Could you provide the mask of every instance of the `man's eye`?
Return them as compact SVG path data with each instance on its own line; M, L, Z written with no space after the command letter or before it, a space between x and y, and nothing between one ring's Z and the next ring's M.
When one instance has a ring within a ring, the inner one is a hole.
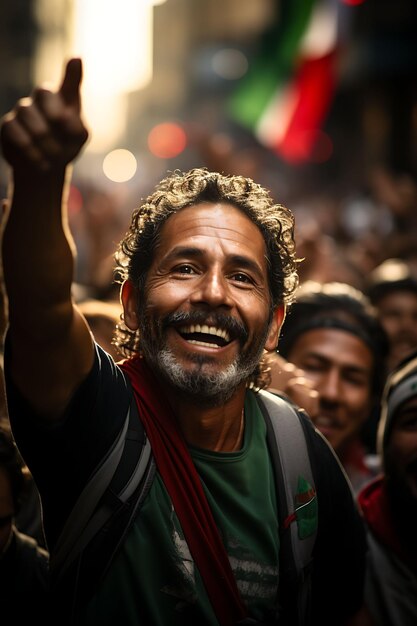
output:
M365 387L368 383L369 382L361 377L349 376L347 376L346 378L348 382L352 385L359 387Z
M233 274L231 278L235 281L238 282L247 283L251 283L253 282L249 276L243 273L239 272L238 272L234 274Z
M412 415L408 415L399 419L399 425L402 430L411 431L416 431L417 429L417 415L413 414Z
M186 264L182 264L182 265L177 266L174 268L174 272L182 274L191 274L195 273L195 272L194 268L190 265Z
M325 371L325 367L324 365L320 363L316 363L300 362L299 367L305 371L313 373L319 372L323 372Z

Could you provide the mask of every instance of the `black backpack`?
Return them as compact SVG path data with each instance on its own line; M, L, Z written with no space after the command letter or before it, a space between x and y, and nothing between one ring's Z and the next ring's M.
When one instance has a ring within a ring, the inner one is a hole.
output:
M156 468L149 441L144 430L132 392L132 399L122 428L116 441L103 459L77 501L64 527L51 557L51 570L55 596L59 607L70 604L70 624L76 624L79 609L89 600L107 572L118 549L136 517L153 481ZM302 507L316 503L315 485L305 430L310 425L304 412L277 395L264 391L258 391L256 397L267 426L267 440L272 460L277 490L280 536L280 597L285 598L285 603L277 607L280 623L303 626L309 623L310 610L312 553L317 533L316 527L305 536L300 530L297 513ZM300 503L296 499L300 476L312 487L307 501Z

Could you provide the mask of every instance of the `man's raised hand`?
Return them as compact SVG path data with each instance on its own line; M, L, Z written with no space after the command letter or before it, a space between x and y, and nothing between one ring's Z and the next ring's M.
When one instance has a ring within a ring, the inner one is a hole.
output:
M80 86L82 78L82 63L80 59L74 58L68 61L61 85L57 91L37 87L30 97L19 101L11 112L3 118L1 129L1 144L4 157L14 169L34 170L39 172L60 169L76 158L88 137L88 132L81 118L81 109Z

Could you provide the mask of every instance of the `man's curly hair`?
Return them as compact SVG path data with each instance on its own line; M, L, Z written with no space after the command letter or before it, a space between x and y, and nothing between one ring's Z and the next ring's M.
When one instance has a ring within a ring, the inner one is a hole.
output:
M118 283L129 279L135 287L139 297L143 295L148 271L152 263L154 250L158 243L162 226L169 217L184 208L201 203L229 203L245 213L261 231L266 245L268 268L268 279L272 308L292 301L294 292L298 284L297 263L295 256L294 229L294 219L292 214L286 207L275 203L267 190L249 178L236 175L225 175L202 168L196 168L186 172L176 171L162 180L141 206L133 212L129 229L119 244L115 254L115 278ZM140 339L139 332L130 331L122 321L117 327L113 343L124 357L128 357L140 352ZM255 379L260 378L258 372Z

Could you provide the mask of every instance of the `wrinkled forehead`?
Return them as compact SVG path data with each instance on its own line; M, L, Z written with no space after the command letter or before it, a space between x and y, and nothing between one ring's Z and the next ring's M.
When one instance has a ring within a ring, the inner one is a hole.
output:
M208 203L204 202L186 207L173 214L165 221L160 230L158 241L159 252L174 246L196 244L209 247L222 242L225 247L256 256L264 264L266 257L266 244L261 230L246 213L231 203Z

